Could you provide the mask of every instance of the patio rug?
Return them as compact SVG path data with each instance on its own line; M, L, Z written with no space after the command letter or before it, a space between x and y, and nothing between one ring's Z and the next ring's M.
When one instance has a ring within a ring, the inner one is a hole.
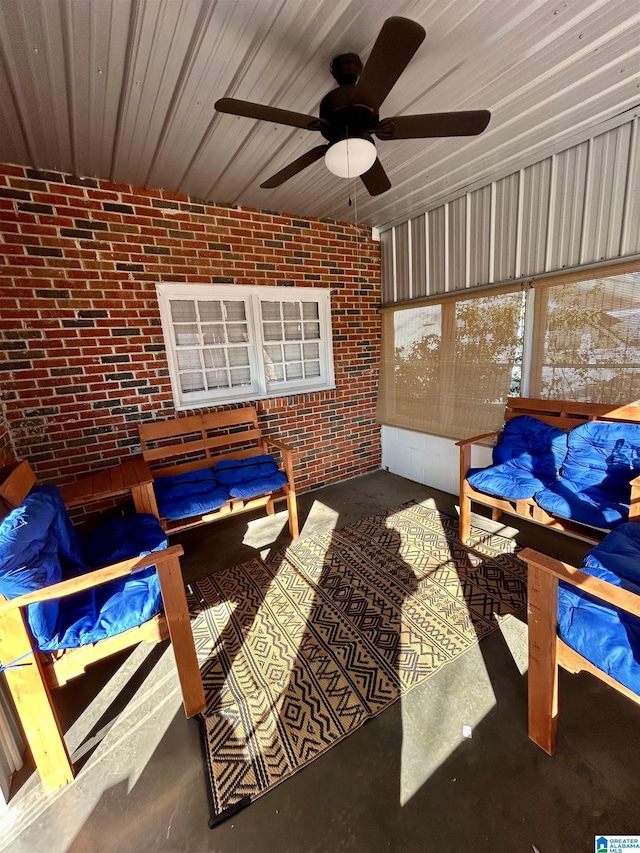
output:
M192 625L208 703L201 723L211 807L211 826L228 817L298 771L444 665L458 657L497 627L496 615L512 614L525 604L525 566L515 557L513 540L473 529L475 554L457 541L457 521L425 505L412 503L323 535L298 540L264 561L257 558L218 573L191 585Z

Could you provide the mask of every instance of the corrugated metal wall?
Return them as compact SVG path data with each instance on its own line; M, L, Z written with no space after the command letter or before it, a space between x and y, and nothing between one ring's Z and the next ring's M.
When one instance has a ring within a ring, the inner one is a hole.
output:
M380 229L383 261L383 304L387 304L437 295L456 290L512 281L640 254L640 154L638 150L638 116L628 117L624 122L569 148L455 198L405 222Z

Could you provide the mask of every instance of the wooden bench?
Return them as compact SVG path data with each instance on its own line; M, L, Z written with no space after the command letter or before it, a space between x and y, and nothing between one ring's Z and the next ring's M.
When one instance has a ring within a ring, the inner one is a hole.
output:
M168 533L221 519L231 514L245 512L264 506L268 515L274 515L274 501L287 500L290 538L297 538L299 533L292 450L287 444L263 435L258 424L257 410L253 407L244 407L210 414L197 415L146 423L138 425L143 459L149 464L154 477L180 474L204 468L212 468L219 460L239 460L270 453L273 448L280 454L287 481L280 489L248 499L231 498L217 510L185 519L160 519ZM153 505L145 509L160 518L157 503L152 499Z
M499 520L504 512L571 534L590 542L598 542L607 532L553 516L537 505L534 499L512 500L492 496L474 489L466 478L471 465L471 449L474 444L496 443L502 431L494 431L456 442L460 450L460 502L459 533L461 541L466 542L470 536L472 501L491 507L493 521ZM546 423L567 431L583 423L596 420L640 423L640 406L629 405L618 407L605 404L544 400L533 398L510 397L507 401L505 423L517 416L528 415ZM632 482L631 506L629 520L640 520L640 477Z

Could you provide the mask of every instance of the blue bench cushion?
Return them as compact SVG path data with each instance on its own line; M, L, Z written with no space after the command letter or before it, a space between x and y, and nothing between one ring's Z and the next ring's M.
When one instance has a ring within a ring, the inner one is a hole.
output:
M509 499L524 499L531 498L548 483L554 480L565 456L568 438L564 432L532 417L524 415L513 418L507 422L500 440L493 450L494 465L468 473L467 480L474 488L492 495Z
M218 480L227 487L230 495L235 498L249 498L280 489L287 481L285 473L279 470L275 459L269 455L261 455L237 460L221 460L214 467L213 471Z
M602 670L640 696L640 619L603 603L567 584L560 583L558 613L558 635L572 648ZM582 571L640 595L640 523L626 522L608 534L601 543L589 552L583 562Z
M154 489L160 515L168 519L183 519L214 511L222 506L230 498L227 488L219 483L211 469L201 469L181 474L154 478Z
M611 529L628 520L629 503L617 503L612 498L612 494L595 487L586 488L581 491L574 483L560 477L556 482L537 492L535 496L536 503L547 512L560 518L569 519L579 523L606 529Z
M567 452L559 477L554 482L536 494L536 502L549 513L581 523L611 529L628 519L630 495L630 480L640 474L640 424L633 424L591 421L574 428L569 434Z
M56 487L35 487L22 504L7 515L0 525L0 593L10 599L55 583L88 570L94 563L103 564L136 556L167 547L168 540L158 521L152 515L110 520L83 542L72 525ZM84 645L121 632L144 622L160 610L162 605L158 578L154 566L132 575L62 599L33 604L27 607L27 617L30 629L40 650L49 650Z

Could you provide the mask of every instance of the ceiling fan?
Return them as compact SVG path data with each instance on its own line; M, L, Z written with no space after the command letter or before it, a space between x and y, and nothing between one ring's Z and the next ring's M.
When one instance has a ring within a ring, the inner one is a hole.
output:
M372 135L381 140L477 135L488 126L491 115L488 110L397 116L380 120L378 110L425 38L425 29L414 21L400 17L390 17L384 23L364 67L357 54L349 53L336 56L331 63L331 73L339 85L321 100L318 118L312 116L232 98L222 98L215 103L216 110L224 113L283 124L321 133L327 142L311 149L261 184L261 188L275 188L323 157L328 169L340 177L360 177L371 196L380 195L392 186L378 157Z

